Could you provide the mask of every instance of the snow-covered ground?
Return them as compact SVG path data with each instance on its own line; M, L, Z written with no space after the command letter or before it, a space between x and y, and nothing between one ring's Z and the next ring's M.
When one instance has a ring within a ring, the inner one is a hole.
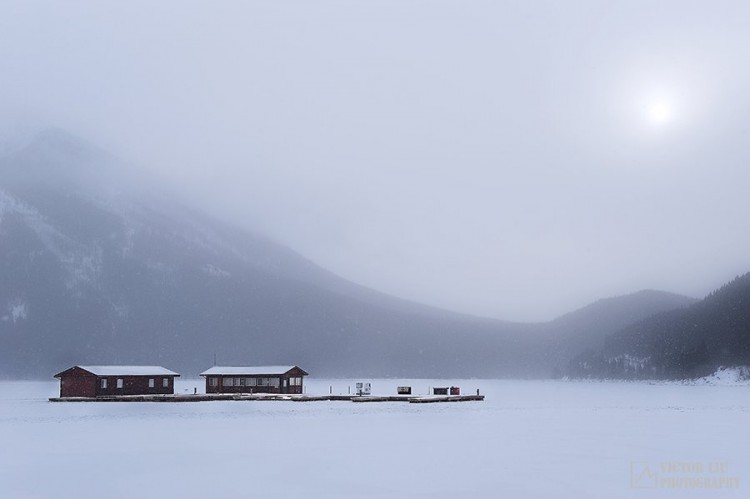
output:
M717 385L723 385L732 386L741 385L750 386L750 367L746 366L739 366L735 367L726 367L719 368L716 372L711 375L692 381L694 384Z
M459 385L465 394L479 390L488 397L485 402L437 404L322 402L50 403L45 399L58 393L54 382L0 382L0 498L221 498L328 497L603 498L709 498L750 497L750 387L747 383L730 386L600 382L463 380L450 382L429 380L361 380L373 382L373 394L394 394L396 385L412 385L418 394L433 386ZM306 379L307 393L346 393L355 381ZM199 380L180 380L177 392L192 392Z

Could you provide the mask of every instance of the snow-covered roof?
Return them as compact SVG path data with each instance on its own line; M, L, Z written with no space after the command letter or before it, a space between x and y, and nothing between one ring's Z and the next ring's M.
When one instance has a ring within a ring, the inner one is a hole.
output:
M282 375L298 367L293 365L291 366L267 366L235 367L215 366L199 374L202 376L213 375Z
M179 374L160 366L85 366L79 365L78 367L98 376L179 376Z

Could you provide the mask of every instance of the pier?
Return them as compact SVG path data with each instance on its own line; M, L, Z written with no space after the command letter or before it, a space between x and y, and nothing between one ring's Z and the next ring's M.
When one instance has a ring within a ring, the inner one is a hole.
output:
M437 403L477 401L484 401L485 395L455 395L423 396L406 396L402 395L388 396L334 395L273 394L259 393L257 394L175 394L147 395L129 395L86 397L57 397L49 398L49 402L170 402L174 403L185 402L232 401L279 401L302 402L337 401L345 401L357 403L397 402L408 403Z

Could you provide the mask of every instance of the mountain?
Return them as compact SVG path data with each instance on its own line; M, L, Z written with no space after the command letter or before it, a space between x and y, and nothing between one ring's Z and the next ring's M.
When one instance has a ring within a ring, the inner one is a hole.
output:
M547 326L550 345L549 351L555 356L555 366L562 370L570 359L587 350L598 350L604 347L606 337L624 328L661 312L680 309L689 306L699 300L680 295L656 290L644 290L623 296L602 299L578 310L564 315L554 320Z
M750 366L750 273L738 277L691 306L657 314L652 317L632 324L609 336L600 350L582 354L570 364L570 374L576 376L624 378L652 378L675 379L693 378L708 375L723 366Z
M549 376L554 366L564 365L588 343L613 332L612 328L679 305L685 300L654 294L638 299L621 297L545 324L519 324L462 315L394 298L352 283L321 268L294 251L257 234L229 226L177 202L152 186L150 178L84 141L57 129L38 134L28 145L0 161L0 377L46 377L73 364L162 364L192 377L212 364L215 356L220 364L298 364L318 376L409 376L446 377Z

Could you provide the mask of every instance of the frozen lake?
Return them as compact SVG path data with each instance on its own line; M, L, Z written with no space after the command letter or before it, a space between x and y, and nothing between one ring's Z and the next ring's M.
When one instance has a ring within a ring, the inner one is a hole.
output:
M373 394L395 394L396 385L412 385L416 393L426 393L429 387L456 384L467 394L480 389L487 401L437 404L318 402L84 403L48 403L47 398L59 394L56 382L0 382L0 498L86 498L383 497L462 497L681 498L750 497L750 387L601 382L463 380L450 382L429 380L365 380L373 383ZM354 381L306 379L307 394L346 393ZM199 380L180 380L177 392L193 391Z

